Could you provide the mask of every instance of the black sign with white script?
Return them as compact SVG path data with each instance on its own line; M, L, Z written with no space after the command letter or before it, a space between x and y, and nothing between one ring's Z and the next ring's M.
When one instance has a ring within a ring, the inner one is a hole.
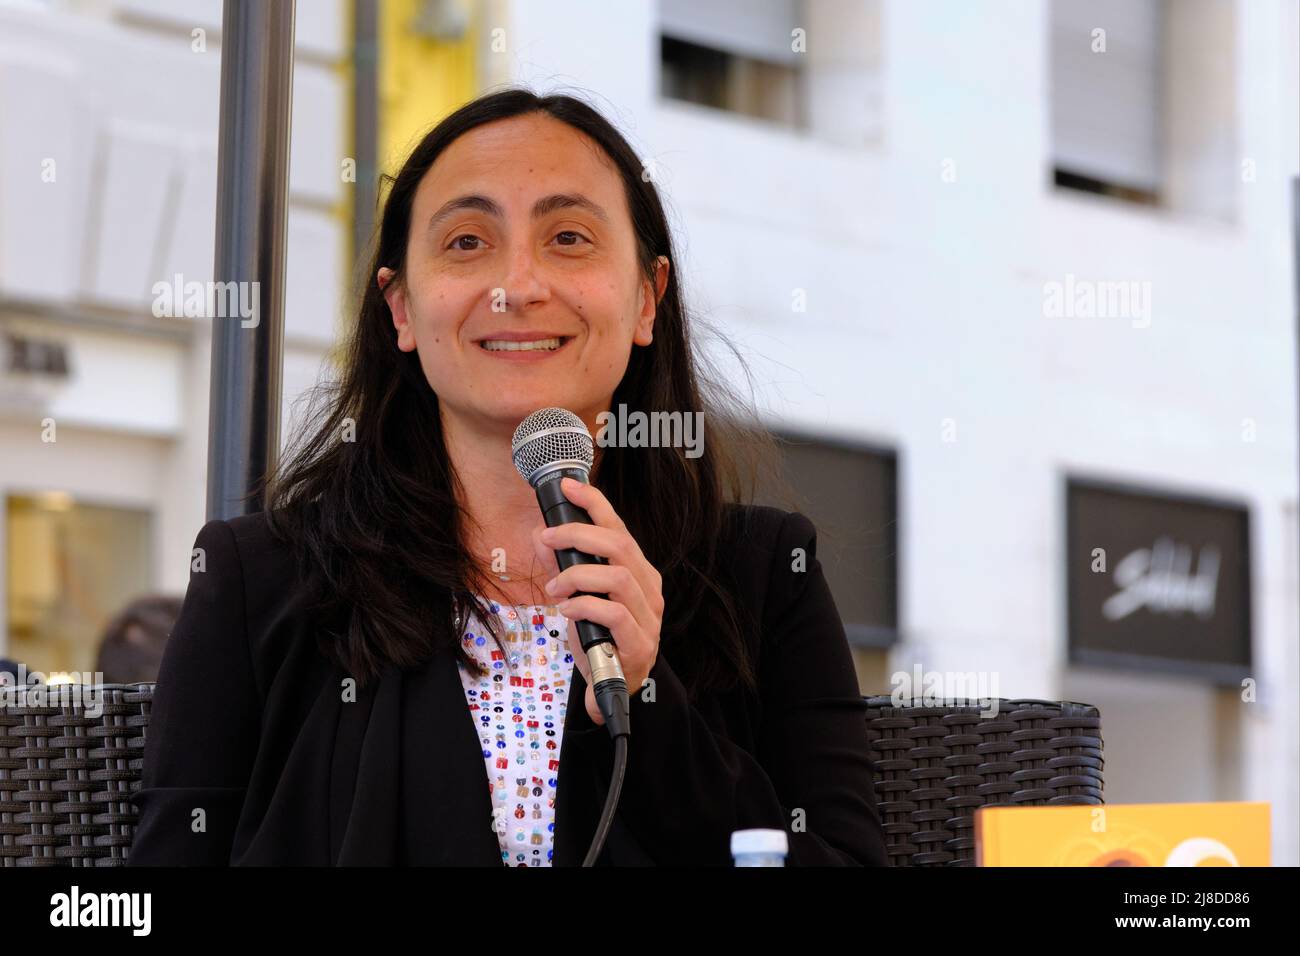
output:
M1070 658L1078 663L1146 668L1201 675L1220 682L1236 682L1249 673L1251 658L1249 540L1249 512L1244 505L1072 480L1067 482L1067 564Z

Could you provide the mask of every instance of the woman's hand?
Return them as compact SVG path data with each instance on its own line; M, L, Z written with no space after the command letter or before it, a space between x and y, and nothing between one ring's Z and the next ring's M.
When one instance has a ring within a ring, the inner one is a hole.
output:
M545 587L551 599L560 602L559 611L569 619L569 648L587 683L585 706L594 724L605 723L596 705L589 664L580 644L575 622L584 619L606 626L614 639L630 695L638 692L657 660L664 605L661 575L648 561L603 493L594 487L567 477L561 479L561 490L569 501L585 510L595 524L572 522L546 529L540 522L533 532L533 543L543 563L558 570L554 551L569 548L605 558L609 564L578 564L558 573ZM609 599L597 598L594 594L606 594ZM575 592L590 592L575 596Z

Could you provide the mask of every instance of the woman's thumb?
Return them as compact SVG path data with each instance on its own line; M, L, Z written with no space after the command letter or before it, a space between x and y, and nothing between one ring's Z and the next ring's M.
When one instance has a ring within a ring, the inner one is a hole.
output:
M548 575L552 577L560 573L554 550L546 546L540 539L540 535L547 525L540 521L532 528L531 537L536 557Z

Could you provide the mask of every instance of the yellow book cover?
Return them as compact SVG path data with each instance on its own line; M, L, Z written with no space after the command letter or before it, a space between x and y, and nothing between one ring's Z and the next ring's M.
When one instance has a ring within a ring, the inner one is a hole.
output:
M1270 866L1270 807L1262 802L1147 804L1091 806L980 807L975 816L977 864L983 866L1030 866L1053 867L1114 866Z

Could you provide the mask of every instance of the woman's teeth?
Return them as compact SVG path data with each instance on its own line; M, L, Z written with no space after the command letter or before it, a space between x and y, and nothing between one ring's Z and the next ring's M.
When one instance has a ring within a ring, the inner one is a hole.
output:
M481 347L487 350L496 351L554 350L559 348L564 340L560 338L548 338L530 341L492 340L484 340L480 342Z

